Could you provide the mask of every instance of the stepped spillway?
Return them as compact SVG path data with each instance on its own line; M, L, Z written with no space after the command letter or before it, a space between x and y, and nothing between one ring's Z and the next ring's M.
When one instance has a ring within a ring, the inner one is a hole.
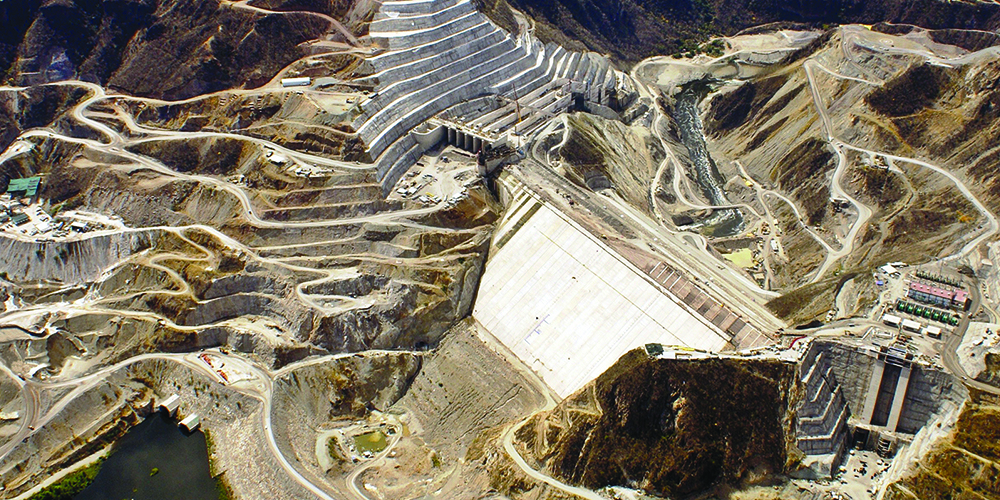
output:
M801 368L804 372L800 378L806 393L797 413L796 445L807 457L805 463L817 474L824 477L831 476L846 450L848 435L848 420L851 415L847 400L834 374L834 369L827 360L828 353L814 350Z

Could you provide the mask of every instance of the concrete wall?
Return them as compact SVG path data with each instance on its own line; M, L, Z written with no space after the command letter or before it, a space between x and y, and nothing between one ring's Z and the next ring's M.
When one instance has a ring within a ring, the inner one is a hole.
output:
M910 376L909 387L902 409L897 431L912 434L918 432L920 428L928 423L947 401L959 407L968 396L968 392L964 385L953 376L944 372L928 370L918 366L914 366Z
M906 394L900 411L897 432L915 433L946 405L960 405L968 396L967 390L955 377L949 374L914 364L910 373ZM824 352L824 362L829 364L843 392L852 413L852 421L857 421L863 418L863 411L871 383L871 379L877 360L865 350L852 346L830 341L816 341L811 345L810 350L803 359L802 370L807 370L815 358ZM876 391L880 384L875 384Z
M424 151L431 149L445 139L447 131L443 125L431 126L429 130L422 131L418 129L411 132L417 142Z

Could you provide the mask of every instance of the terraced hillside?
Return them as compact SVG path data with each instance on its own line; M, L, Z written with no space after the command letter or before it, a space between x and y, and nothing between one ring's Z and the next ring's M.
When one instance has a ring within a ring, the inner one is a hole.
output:
M360 104L361 113L352 124L372 160L376 162L379 178L391 186L425 149L410 131L437 115L456 129L462 129L489 141L518 142L549 119L569 108L571 88L587 102L599 107L615 106L620 111L634 99L634 88L628 77L615 70L607 59L596 54L569 52L554 44L543 44L530 35L515 37L504 31L476 9L470 0L444 0L433 2L384 1L369 28L369 36L373 42L389 50L365 60L360 69L366 75L357 81L374 84L375 93ZM519 106L533 115L522 124Z
M0 181L41 177L36 199L24 200L33 230L12 222L2 235L2 313L3 405L15 416L0 447L0 473L8 494L30 494L115 440L155 403L178 391L184 412L198 412L206 429L228 439L212 458L236 493L249 498L348 491L368 465L330 465L331 455L308 456L316 447L315 428L341 429L347 416L373 419L406 393L411 382L422 388L421 358L470 312L499 207L480 179L473 146L493 142L516 148L563 111L584 106L613 116L636 100L633 82L597 54L570 52L527 35L511 36L463 0L360 2L178 2L37 2L16 13L4 2L0 14L15 29L2 40L16 55L1 61L9 86L0 87ZM462 404L483 414L461 421L472 429L499 407L529 408L537 396L522 379L512 375L510 388L522 395L486 394ZM420 400L405 409L433 419L443 403ZM340 379L343 392L326 401L319 392L324 378ZM64 424L87 430L88 439L67 443L58 429ZM162 37L179 59L166 61L151 54ZM293 416L303 408L316 408L316 419L304 428ZM456 466L464 447L434 456ZM445 128L469 141L448 149ZM69 15L88 20L72 30L61 24ZM283 80L308 76L309 86L287 86ZM397 196L397 185L422 190L412 196ZM198 396L207 393L227 404L211 406ZM427 130L438 130L435 142L424 141Z
M839 389L831 354L798 371L787 358L736 359L715 352L774 344L786 327L815 320L837 303L845 315L871 308L867 298L879 293L864 274L890 259L977 261L1000 229L996 217L997 39L979 31L918 29L888 24L727 38L705 48L722 56L650 58L628 71L616 65L649 48L651 26L665 26L668 14L689 25L667 35L699 38L719 27L748 23L740 2L575 5L518 3L529 15L479 0L33 0L0 2L0 184L9 191L0 204L0 496L28 498L109 452L111 444L165 401L176 401L178 417L197 415L209 439L212 473L239 498L492 498L499 490L513 498L596 497L591 488L630 486L673 496L695 494L717 484L736 487L806 468L826 473L845 452L846 421L857 392ZM581 392L575 390L650 332L647 323L668 332L650 341L711 349L684 365L636 350ZM949 5L955 24L993 21L993 6ZM499 297L473 318L482 277L498 255L489 284ZM786 20L823 21L826 6L795 4ZM555 366L571 375L559 386L539 374ZM850 3L844 16L876 12Z

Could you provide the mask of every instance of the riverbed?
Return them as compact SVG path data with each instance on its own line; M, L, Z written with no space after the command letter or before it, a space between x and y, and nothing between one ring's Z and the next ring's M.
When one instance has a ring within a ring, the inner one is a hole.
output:
M676 96L675 119L680 129L682 141L688 151L692 166L695 171L697 182L703 193L713 206L731 205L722 187L722 180L708 150L698 106L708 90L708 85L704 82L695 82L684 86L683 90ZM712 236L723 237L739 234L744 228L743 214L737 209L715 210L712 216L700 222L709 229Z

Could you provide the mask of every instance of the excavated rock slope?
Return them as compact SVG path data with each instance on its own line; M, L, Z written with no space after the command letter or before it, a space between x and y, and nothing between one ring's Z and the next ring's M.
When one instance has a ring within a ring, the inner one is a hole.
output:
M885 498L889 500L902 500L942 498L962 499L983 498L992 500L1000 498L1000 408L997 397L982 393L973 393L971 399L961 413L952 431L935 442L930 452L918 462L913 463L903 477L888 486Z
M647 184L655 175L663 154L658 142L648 129L637 126L631 127L619 122L588 114L578 113L567 117L568 135L558 151L569 179L581 186L594 190L613 189L632 205L649 213L650 204Z

